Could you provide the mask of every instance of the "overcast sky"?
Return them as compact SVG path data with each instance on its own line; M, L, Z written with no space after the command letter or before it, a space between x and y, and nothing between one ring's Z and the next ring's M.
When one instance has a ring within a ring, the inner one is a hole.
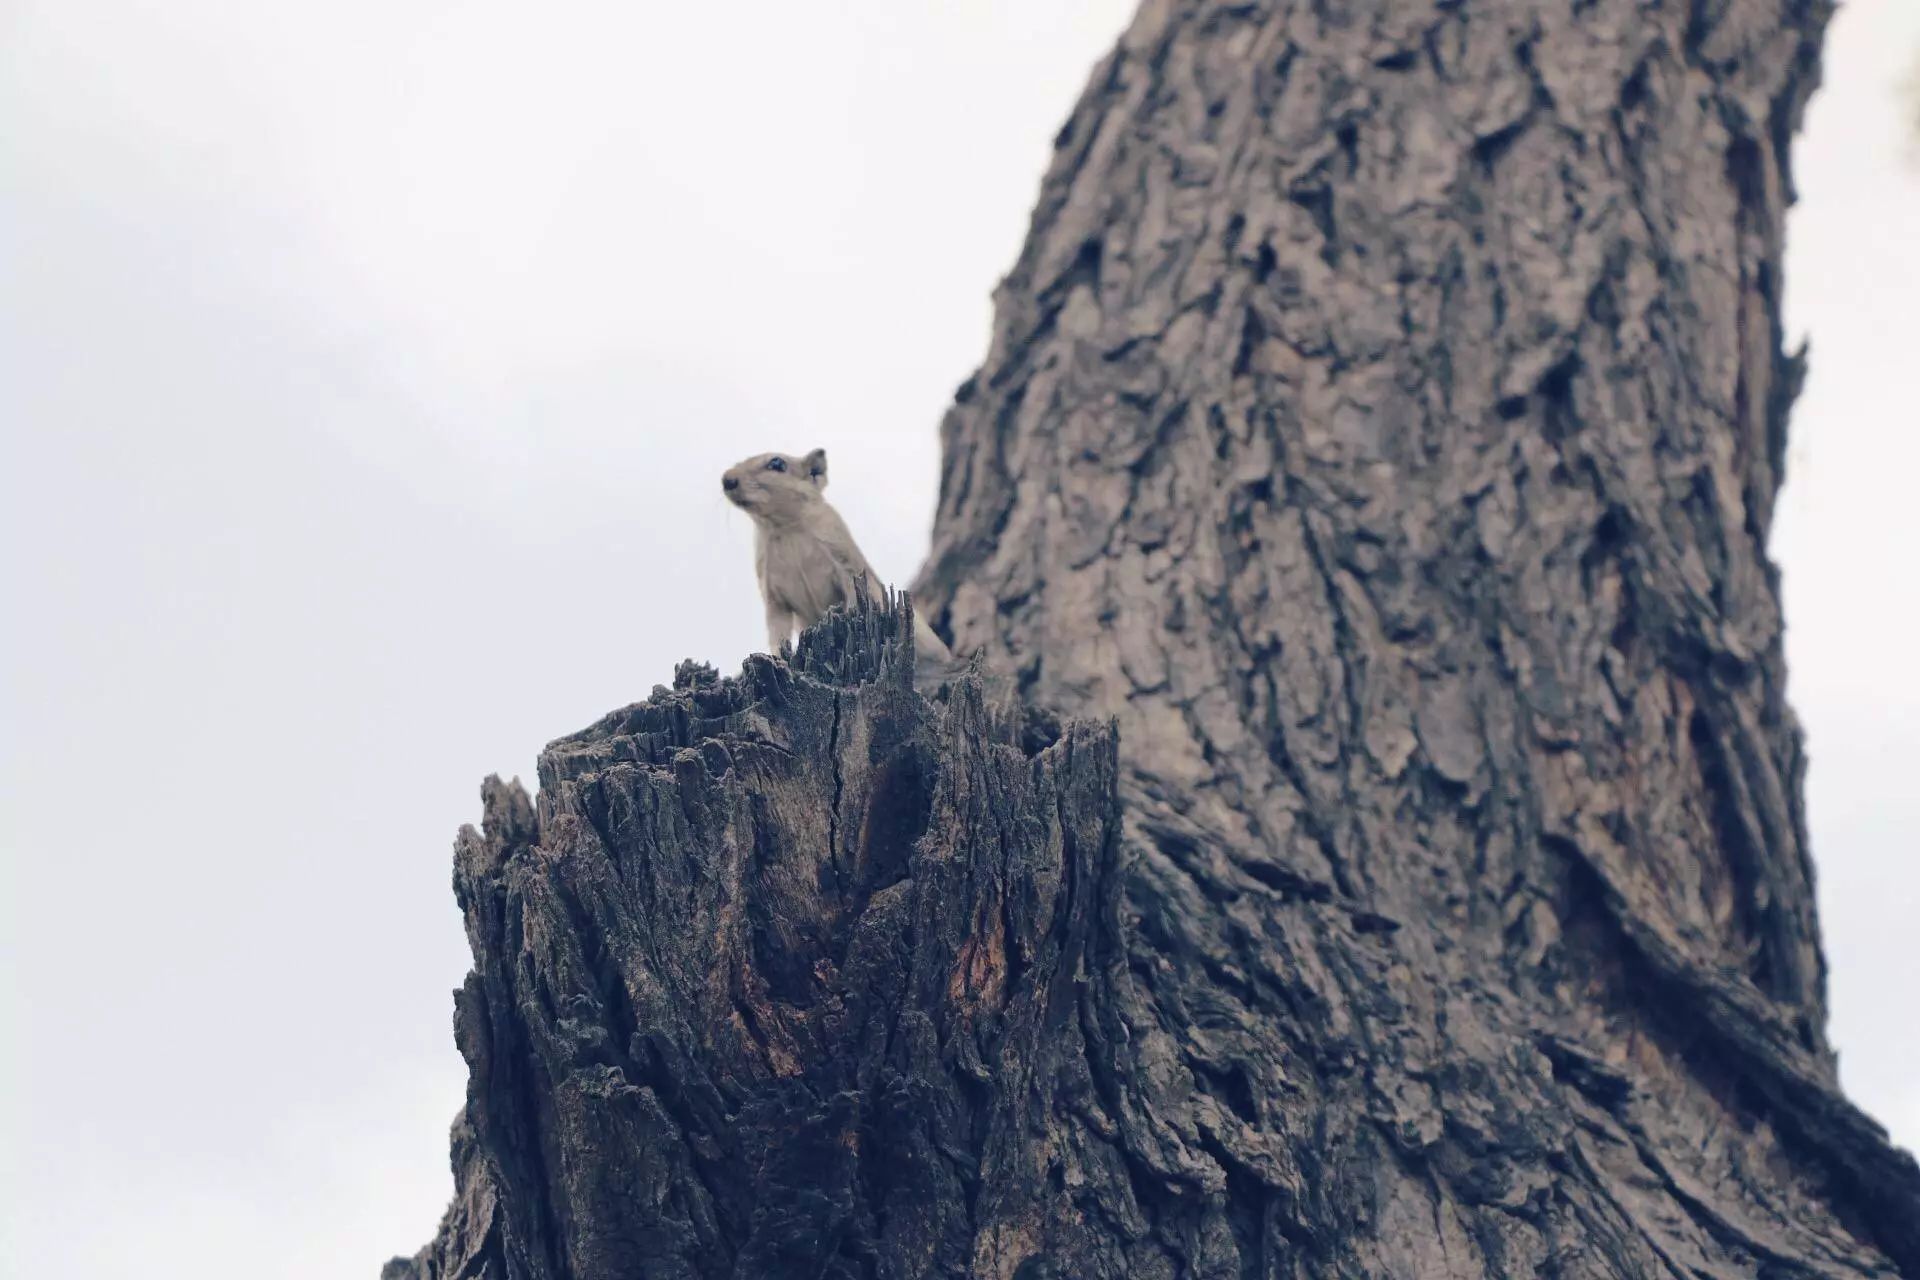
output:
M1787 480L1772 545L1784 575L1791 699L1809 738L1808 801L1825 948L1830 966L1831 1032L1848 1092L1910 1149L1920 1148L1920 731L1920 576L1914 500L1920 480L1920 402L1912 387L1920 355L1920 120L1914 119L1912 90L1920 63L1920 4L1913 0L1846 0L1829 31L1824 78L1793 156L1800 201L1789 220L1786 301L1789 342L1812 341L1809 381L1792 419Z
M835 498L884 576L907 580L924 554L933 507L939 412L985 350L991 286L1013 262L1053 132L1131 8L1120 0L530 5L455 0L0 0L0 565L5 573L0 716L0 1275L84 1280L366 1277L427 1239L450 1192L445 1132L463 1094L448 997L468 963L449 884L450 842L489 770L529 777L539 745L645 693L688 654L731 668L762 639L746 520L719 501L717 471L752 451L829 449ZM1920 700L1911 508L1920 450L1911 380L1920 342L1920 168L1902 137L1899 84L1920 44L1920 7L1907 0L1850 0L1831 31L1828 77L1796 156L1803 201L1790 230L1789 329L1815 338L1775 548L1785 563L1794 698L1812 742L1811 811L1843 1075L1854 1096L1911 1144L1920 1142L1919 920Z

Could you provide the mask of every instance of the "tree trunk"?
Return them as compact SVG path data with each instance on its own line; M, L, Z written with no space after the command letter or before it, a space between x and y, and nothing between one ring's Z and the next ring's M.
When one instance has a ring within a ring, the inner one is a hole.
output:
M1920 1169L1838 1093L1828 1046L1796 727L1785 705L1777 579L1765 549L1800 360L1782 355L1778 297L1788 141L1816 79L1821 0L1148 3L1063 130L1024 254L1000 292L993 350L948 417L940 516L920 595L941 630L1015 684L1024 704L1116 728L1058 727L1045 711L995 713L972 678L931 702L906 689L902 612L830 618L789 668L757 658L738 682L684 671L681 688L548 748L537 815L521 791L489 785L487 834L462 836L456 874L477 958L457 1015L474 1082L454 1143L460 1191L437 1240L391 1277L1302 1277L1920 1275Z

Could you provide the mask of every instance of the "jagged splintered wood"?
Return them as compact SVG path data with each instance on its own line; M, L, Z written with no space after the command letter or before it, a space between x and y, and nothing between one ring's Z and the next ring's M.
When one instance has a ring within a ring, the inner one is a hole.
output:
M486 783L484 832L462 832L454 875L477 965L457 1000L458 1042L472 1069L469 1104L454 1136L460 1193L433 1247L389 1275L587 1277L859 1275L877 1267L938 1275L967 1269L985 1239L1017 1262L1031 1252L1030 1213L1050 1174L1032 1139L1050 1128L1056 1106L1112 1088L1099 1080L1125 1032L1095 993L1120 978L1117 770L1112 729L1060 724L1042 713L990 711L979 678L964 677L936 704L912 691L909 614L901 608L827 619L806 634L793 666L756 656L736 681L684 664L675 686L545 750L537 806L518 784Z
M458 1194L437 1239L389 1277L610 1280L614 1277L1585 1277L1920 1276L1920 1169L1839 1094L1828 1044L1797 731L1785 703L1777 579L1765 551L1800 361L1781 351L1779 300L1787 145L1816 79L1822 0L1309 0L1233 3L1147 3L1062 130L1023 256L999 293L993 349L948 416L935 549L918 591L938 627L1035 711L1001 711L968 679L931 702L908 687L898 609L828 620L789 666L755 658L737 681L686 668L676 689L547 749L539 801L489 783L485 834L461 837L456 873L476 956L456 1017L473 1084L454 1138Z

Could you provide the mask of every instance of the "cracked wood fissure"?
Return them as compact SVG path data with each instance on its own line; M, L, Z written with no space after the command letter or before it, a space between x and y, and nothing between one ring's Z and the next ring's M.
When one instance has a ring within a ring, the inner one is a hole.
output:
M542 754L540 799L490 781L484 833L462 833L455 876L476 958L455 1019L473 1081L453 1138L458 1193L438 1236L390 1280L664 1277L1920 1277L1920 1170L1838 1092L1826 1019L1797 730L1785 702L1778 583L1765 547L1802 360L1782 352L1779 307L1788 143L1817 75L1820 0L1325 0L1235 4L1148 2L1061 130L1023 255L999 291L992 349L946 418L940 515L917 603L993 676L915 693L905 608L828 617L788 665L756 658L732 681L701 670Z
M1146 5L1063 129L1023 255L1000 291L992 351L947 418L940 520L920 599L962 651L984 650L1037 704L1117 722L1122 765L1131 982L1115 994L1135 1035L1120 1078L1153 1119L1121 1130L1136 1178L1217 1190L1163 1204L1147 1237L1114 1245L1114 1273L1456 1275L1920 1272L1915 1166L1836 1092L1801 797L1803 756L1784 693L1778 584L1765 547L1800 363L1781 352L1779 292L1788 141L1814 82L1826 6L1789 0Z

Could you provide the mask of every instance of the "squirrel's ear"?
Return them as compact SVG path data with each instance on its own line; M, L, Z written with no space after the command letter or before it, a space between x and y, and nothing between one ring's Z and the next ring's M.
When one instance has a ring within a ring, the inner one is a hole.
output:
M804 463L806 473L818 487L824 488L827 481L827 462L825 450L817 448L805 456Z

